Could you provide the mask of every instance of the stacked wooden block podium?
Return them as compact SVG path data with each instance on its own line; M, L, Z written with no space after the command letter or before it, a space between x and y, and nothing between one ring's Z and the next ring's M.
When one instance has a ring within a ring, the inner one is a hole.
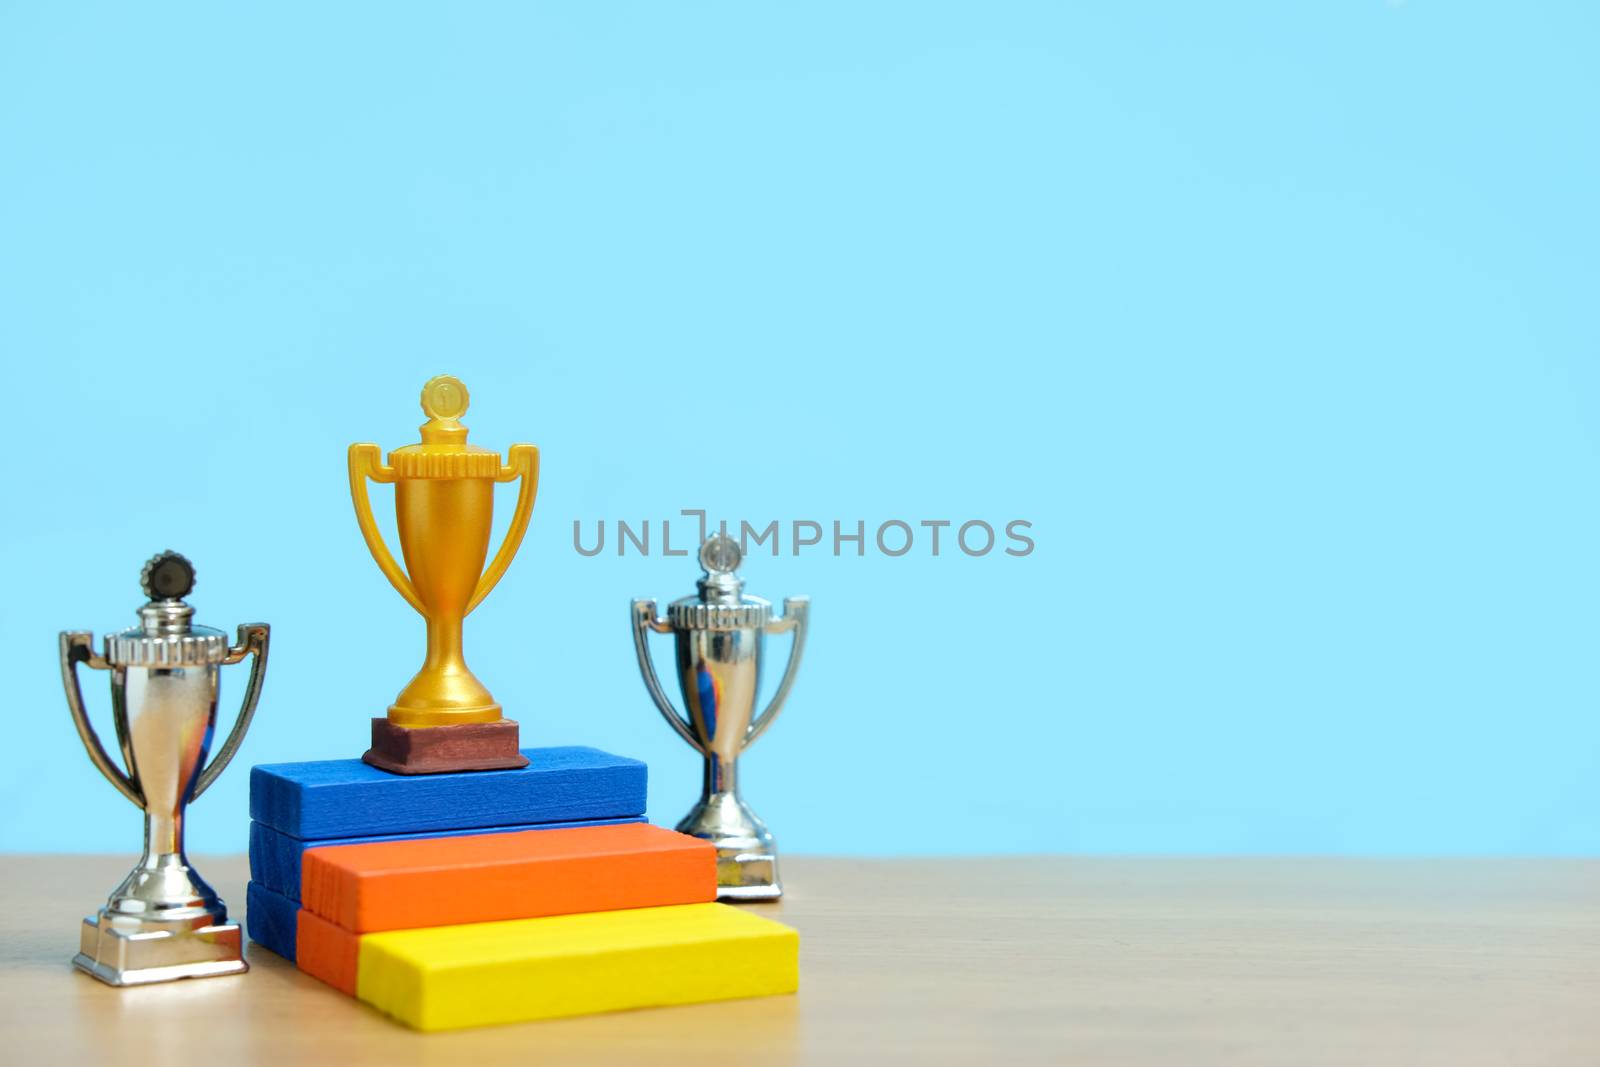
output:
M633 1008L792 992L798 985L798 934L783 925L716 901L716 856L709 843L644 823L646 769L642 763L586 748L525 749L530 765L522 769L399 777L352 760L257 766L252 772L248 931L252 940L296 963L300 969L418 1029L437 1030Z

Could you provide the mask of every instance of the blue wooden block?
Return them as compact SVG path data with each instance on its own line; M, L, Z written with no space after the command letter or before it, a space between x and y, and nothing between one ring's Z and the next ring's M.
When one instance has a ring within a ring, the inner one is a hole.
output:
M585 821L642 816L645 810L646 768L644 763L582 746L522 750L531 762L522 769L407 776L384 772L355 759L262 765L251 768L251 818L292 837L308 840L503 827L564 821Z
M246 911L246 926L250 939L292 962L296 961L296 946L300 905L295 902L252 881L247 888Z
M267 889L283 895L296 902L300 901L302 855L308 848L395 840L460 836L644 822L643 816L619 818L518 825L461 830L310 840L291 837L261 823L251 822L249 852L252 881Z

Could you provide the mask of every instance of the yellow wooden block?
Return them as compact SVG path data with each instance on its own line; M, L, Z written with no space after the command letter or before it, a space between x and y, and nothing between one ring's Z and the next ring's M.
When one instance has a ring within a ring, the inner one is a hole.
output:
M795 992L798 986L798 933L789 927L728 905L701 903L373 933L361 937L357 982L357 997L408 1025L421 1030L441 1030L619 1010Z

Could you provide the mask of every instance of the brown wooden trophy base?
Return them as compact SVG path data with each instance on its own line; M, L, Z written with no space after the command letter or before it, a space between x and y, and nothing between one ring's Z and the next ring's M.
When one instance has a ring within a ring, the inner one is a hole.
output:
M530 762L519 750L519 727L516 721L503 718L495 722L425 727L406 727L394 725L385 717L373 718L371 748L362 756L364 762L387 772L405 775L522 768Z

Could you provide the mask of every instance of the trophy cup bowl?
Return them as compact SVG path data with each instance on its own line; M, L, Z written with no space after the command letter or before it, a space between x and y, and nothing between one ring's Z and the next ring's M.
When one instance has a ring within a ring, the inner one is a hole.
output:
M633 635L641 674L653 701L670 726L705 758L702 797L675 828L680 832L712 842L717 851L719 900L774 900L782 895L775 838L738 794L737 758L770 726L785 705L803 653L809 615L809 598L787 597L782 618L772 618L770 601L742 594L742 583L734 573L741 559L736 542L720 534L704 543L699 558L707 573L698 584L700 593L671 603L666 619L658 619L655 600L633 601ZM766 635L794 630L794 638L784 675L769 705L756 716ZM649 652L648 635L651 631L674 634L679 686L688 715L679 715L661 684Z
M245 972L239 925L228 921L225 904L189 863L184 852L184 816L187 805L203 793L234 757L253 718L264 677L270 632L265 624L242 624L231 647L222 631L191 624L192 609L182 601L193 585L193 569L183 557L169 551L147 563L142 581L150 601L140 610L141 626L106 636L104 654L95 653L91 632L62 632L58 646L68 706L91 761L117 790L145 812L145 842L142 858L95 917L84 919L75 966L110 985L122 986ZM125 766L120 768L103 747L87 715L76 671L78 664L110 671L113 720ZM216 723L221 666L239 662L249 655L254 659L239 715L229 736L210 764L206 763Z
M396 482L396 516L402 555L413 588L426 609L427 653L424 665L387 710L390 723L407 727L496 722L502 718L502 708L465 663L462 642L463 622L483 571L491 532L494 481L482 479L404 479Z
M380 769L403 774L518 768L528 763L519 750L519 728L468 667L463 652L463 620L498 583L518 549L530 521L538 480L538 450L529 444L512 444L502 466L498 453L466 443L467 428L458 421L470 402L464 385L450 376L437 376L424 385L421 404L430 421L421 427L421 443L394 449L384 465L378 445L365 443L350 445L348 464L352 501L367 548L394 588L425 619L427 640L424 664L387 709L386 717L372 719L372 745L362 758ZM404 568L400 568L378 530L367 491L367 480L395 485L396 519ZM485 568L492 525L495 484L521 480L516 504L503 544Z

